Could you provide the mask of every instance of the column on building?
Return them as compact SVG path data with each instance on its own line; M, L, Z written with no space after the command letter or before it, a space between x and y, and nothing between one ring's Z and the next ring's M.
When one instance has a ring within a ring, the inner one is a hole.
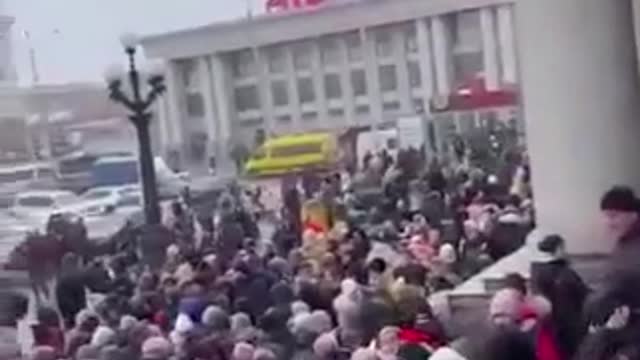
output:
M172 134L170 121L171 117L169 111L168 99L167 96L161 96L156 102L153 109L154 113L154 121L156 122L158 130L158 136L157 143L153 144L161 151L158 155L165 156L167 155L166 151L172 146Z
M496 29L496 15L494 7L484 7L479 10L481 34L482 34L482 40L484 73L484 77L487 90L494 91L500 87L497 38Z
M253 56L256 62L257 74L257 82L260 105L260 110L264 118L264 127L267 134L271 134L274 129L275 121L274 108L271 90L270 91L269 68L268 56L265 54L264 49L253 48Z
M204 112L204 125L207 136L207 143L206 158L208 159L213 156L217 158L217 154L216 141L218 133L216 123L217 119L215 101L215 95L211 65L208 56L203 56L198 59L197 67L199 76L201 80L199 84L201 88L200 92L203 98Z
M169 118L168 120L169 128L172 134L170 141L170 146L167 150L168 153L177 154L177 158L175 161L181 162L180 158L183 151L184 138L182 122L184 118L184 113L183 100L185 90L184 85L180 78L178 62L172 60L168 62L167 67L166 82L168 91L166 95Z
M339 65L340 71L340 82L343 96L342 99L344 106L344 112L347 126L352 126L356 124L355 113L355 99L354 92L351 80L351 68L349 54L348 44L345 38L341 37L338 42L340 57L340 61Z
M329 122L328 101L326 97L325 86L325 79L324 74L319 40L315 39L311 45L311 56L312 78L315 96L316 110L318 115L319 125L329 127L333 126Z
M518 72L516 55L515 34L514 20L513 5L501 5L496 8L497 27L499 47L499 57L501 66L501 79L503 83L510 84L516 84L518 80L517 72Z
M293 50L291 45L289 45L284 47L285 55L286 70L285 70L287 82L289 105L291 109L292 123L295 131L302 129L302 111L300 98L297 85L297 78L294 60Z
M446 20L444 16L436 16L431 19L431 31L433 47L434 61L436 84L436 93L439 95L447 95L451 93L452 62L451 60L452 56L449 31L447 25Z
M383 115L382 96L380 84L377 57L375 45L375 37L372 29L360 29L361 40L363 48L363 59L365 68L367 97L369 99L370 113L374 124L379 126L383 121Z
M406 32L401 28L396 28L392 34L392 38L394 51L393 55L397 78L398 87L397 92L399 96L400 108L401 112L405 114L413 114L417 110L414 108L409 77L407 51L406 41L407 43Z
M415 20L416 34L418 44L419 64L420 68L423 106L425 112L429 112L431 108L431 102L435 88L435 80L433 72L433 58L432 39L429 20L424 18Z
M599 198L608 188L620 184L629 185L640 191L640 168L637 164L637 155L640 151L638 136L640 132L640 105L631 0L604 1L600 0L537 0L533 1L519 1L516 6L518 43L520 58L524 107L538 225L542 233L558 233L566 237L570 253L596 253L608 251L612 243L606 241L599 212Z
M219 172L231 172L234 168L230 156L233 146L231 139L232 133L232 126L231 122L234 115L234 110L231 97L233 90L230 85L229 72L225 65L223 56L219 54L215 54L210 57L214 98L216 113L218 135L216 141L217 145L216 160Z

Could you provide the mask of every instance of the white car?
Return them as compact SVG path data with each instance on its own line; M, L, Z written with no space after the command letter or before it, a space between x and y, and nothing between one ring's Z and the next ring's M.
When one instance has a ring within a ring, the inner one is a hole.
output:
M80 201L78 197L73 193L68 191L59 191L34 191L22 192L15 197L13 205L9 210L9 214L13 217L40 225L48 219L51 214L58 213L73 212Z
M128 206L132 197L140 196L140 190L139 186L122 186L120 187L99 187L91 189L84 193L81 197L81 203L79 206L78 212L83 215L98 215L110 212L121 206Z

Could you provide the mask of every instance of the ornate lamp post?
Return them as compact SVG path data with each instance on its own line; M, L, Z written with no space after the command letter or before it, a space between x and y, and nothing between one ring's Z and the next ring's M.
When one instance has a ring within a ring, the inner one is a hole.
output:
M126 34L121 37L121 41L128 59L128 69L126 73L120 65L111 66L105 74L109 92L110 99L125 106L130 112L129 118L136 129L139 148L139 164L141 175L144 203L144 209L147 224L159 224L161 219L155 169L149 129L152 114L150 109L155 100L166 90L164 83L163 70L162 66L155 66L148 70L148 76L143 77L136 67L135 61L136 49L138 45L138 38L132 34ZM131 94L126 94L122 87L124 78L128 78ZM143 89L145 77L149 90ZM148 92L143 95L143 90Z

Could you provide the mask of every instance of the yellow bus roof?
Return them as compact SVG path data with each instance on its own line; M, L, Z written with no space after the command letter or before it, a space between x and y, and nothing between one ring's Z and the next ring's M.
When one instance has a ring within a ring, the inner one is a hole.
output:
M319 133L308 133L298 134L284 135L279 137L273 138L266 140L264 145L265 147L282 146L301 144L312 142L323 142L332 139L333 135L334 134L328 133L317 132Z

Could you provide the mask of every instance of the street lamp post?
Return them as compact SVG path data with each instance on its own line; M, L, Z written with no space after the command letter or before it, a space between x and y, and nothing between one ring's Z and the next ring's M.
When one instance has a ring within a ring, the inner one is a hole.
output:
M121 40L128 58L128 68L126 72L118 65L110 67L105 75L108 85L109 95L112 101L122 104L130 111L129 118L136 129L139 148L139 165L141 174L146 224L160 224L161 219L155 169L149 128L152 115L150 108L154 102L166 89L161 66L150 69L147 81L150 89L147 94L143 95L142 90L144 79L136 67L135 58L138 41L135 35L128 34L122 36ZM132 95L127 95L122 89L122 84L125 77L129 79Z

